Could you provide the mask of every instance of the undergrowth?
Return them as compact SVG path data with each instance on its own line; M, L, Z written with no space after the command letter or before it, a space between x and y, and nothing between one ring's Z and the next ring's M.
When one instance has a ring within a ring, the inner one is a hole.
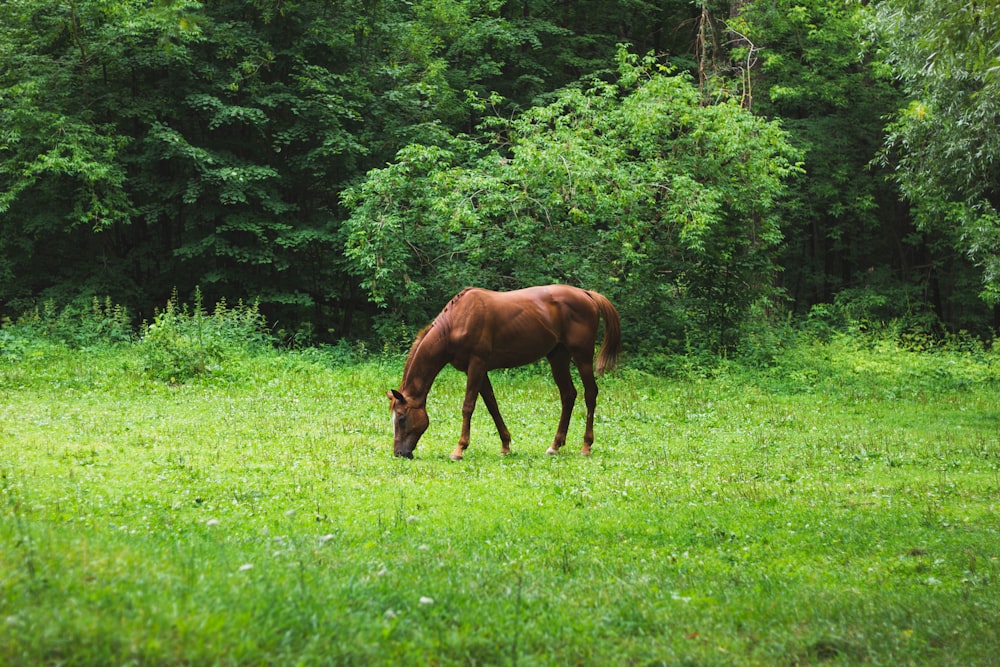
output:
M152 323L142 325L139 349L147 372L154 377L174 383L187 381L193 378L223 371L227 361L251 352L266 349L272 341L266 322L261 314L257 303L247 305L241 301L234 307L229 307L224 300L217 303L211 314L202 304L200 291L196 290L193 305L178 304L176 297L169 300L164 308L156 314Z
M73 305L60 307L50 300L23 314L15 321L4 321L0 327L0 357L17 359L38 349L58 345L74 349L105 345L114 345L131 342L135 339L130 318L125 308L111 302L110 297L103 300L94 297L88 309L82 309Z
M171 383L183 383L199 377L222 376L241 358L270 351L275 341L257 303L247 304L241 301L232 307L223 299L210 310L202 303L200 290L196 290L192 304L181 303L175 294L154 316L153 322L143 322L135 327L124 307L94 298L90 310L81 310L73 306L59 308L51 301L0 327L0 360L11 362L62 354L71 350L112 353L150 377Z

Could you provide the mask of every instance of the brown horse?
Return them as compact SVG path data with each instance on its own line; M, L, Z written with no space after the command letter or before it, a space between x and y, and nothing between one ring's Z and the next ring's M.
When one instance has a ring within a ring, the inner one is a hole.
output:
M549 285L503 293L469 287L456 295L433 321L419 333L409 352L400 389L389 392L394 430L394 454L411 459L418 441L429 425L425 402L432 384L445 365L450 364L467 375L461 436L450 458L460 460L470 441L470 423L477 397L481 396L494 421L501 440L501 454L509 453L511 436L500 414L488 375L489 370L522 366L546 356L561 397L562 412L554 440L547 453L556 454L565 443L570 418L577 394L570 372L570 361L577 366L584 386L587 420L582 453L589 456L594 438L593 421L598 389L594 375L593 357L600 318L605 321L605 333L597 364L597 375L613 367L621 350L620 316L609 300L601 294L565 285Z

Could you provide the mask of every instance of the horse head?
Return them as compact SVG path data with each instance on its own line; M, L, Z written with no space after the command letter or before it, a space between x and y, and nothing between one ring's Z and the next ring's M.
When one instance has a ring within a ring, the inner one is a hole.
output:
M394 454L398 457L413 458L413 452L420 438L428 427L429 423L425 405L409 401L400 391L392 390L386 394L391 402L392 419L394 430Z

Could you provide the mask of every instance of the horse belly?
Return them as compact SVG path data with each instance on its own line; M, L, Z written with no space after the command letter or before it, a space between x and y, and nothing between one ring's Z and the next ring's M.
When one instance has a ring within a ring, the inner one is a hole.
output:
M494 368L512 368L527 365L546 357L560 342L558 336L548 328L535 323L531 326L517 327L516 322L499 330L493 341L490 366Z

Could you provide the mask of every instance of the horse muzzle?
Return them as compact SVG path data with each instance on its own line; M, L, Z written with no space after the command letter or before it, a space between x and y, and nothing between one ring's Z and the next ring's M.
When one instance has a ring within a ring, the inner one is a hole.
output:
M400 446L398 447L394 447L394 456L401 458L412 459L414 458L413 453L415 446L408 448L404 446Z

